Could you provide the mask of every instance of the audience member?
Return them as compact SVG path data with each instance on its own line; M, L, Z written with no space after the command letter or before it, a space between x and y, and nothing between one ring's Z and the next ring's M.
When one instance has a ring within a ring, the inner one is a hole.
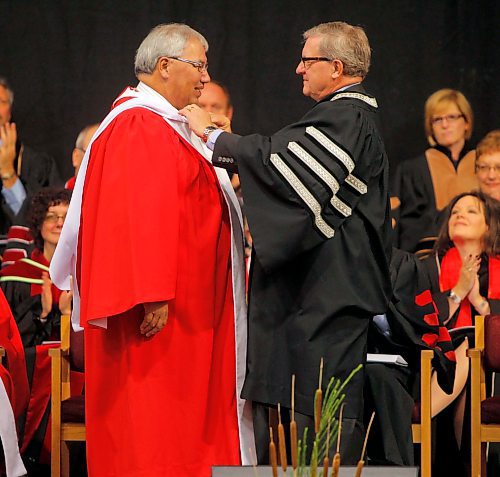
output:
M480 189L483 193L497 200L500 200L500 130L494 130L487 134L478 144L476 151L475 169Z
M449 89L442 89L432 94L425 103L425 130L430 147L421 156L401 163L396 173L392 195L393 212L396 219L395 240L397 247L412 252L419 248L419 241L438 235L440 224L440 215L453 197L460 193L472 190L478 186L474 171L475 152L471 151L467 142L471 137L473 126L473 113L470 104L460 91Z
M29 202L29 196L35 194L40 188L49 186L60 185L61 181L54 159L47 154L36 151L19 140L15 124L12 120L12 107L14 99L13 91L5 79L0 77L0 175L2 183L2 203L0 213L0 233L5 234L12 224L26 225L26 212Z
M389 271L390 236L387 156L376 124L377 100L365 92L362 83L369 70L371 51L364 29L341 22L331 22L316 26L304 33L305 44L295 72L303 78L302 93L317 102L302 119L269 137L256 134L242 137L218 130L208 114L193 104L180 111L187 117L194 132L205 139L209 148L213 148L213 164L231 169L238 165L247 216L254 243L249 294L249 343L247 371L243 396L254 401L254 422L260 462L266 462L268 446L268 410L280 403L286 419L291 405L291 376L296 375L295 417L299 429L314 427L314 399L320 360L324 359L324 386L334 376L344 380L358 364L365 362L368 327L373 315L385 312L391 291ZM342 436L342 456L345 463L356 463L359 458L363 436L363 392L364 372L360 371L348 384Z
M29 474L38 475L47 464L50 446L46 437L50 407L50 361L48 357L48 347L53 346L43 342L60 339L60 314L71 314L71 293L59 290L51 282L48 272L48 268L58 242L69 204L71 192L64 189L43 188L32 197L26 218L34 238L35 248L28 259L23 258L0 271L0 285L8 301L18 327L24 348L30 386L30 398L28 408L20 423L19 429L22 442L21 452L27 465Z
M76 140L75 146L72 153L72 164L75 170L74 176L69 179L65 184L65 189L73 190L75 185L77 175L85 153L90 142L93 136L97 130L100 124L93 124L85 127L79 134Z
M426 349L434 350L433 368L441 388L450 394L453 389L455 370L455 355L450 336L446 328L440 323L435 304L432 299L429 280L421 261L412 254L398 249L393 249L390 268L393 294L386 314L375 316L370 326L368 341L368 349L369 353L401 355L409 366L399 366L377 362L368 362L366 366L365 397L365 421L374 409L376 414L368 446L368 458L379 465L414 465L414 451L411 424L415 401L418 396L418 380L420 365L420 351Z
M209 81L206 38L185 24L157 25L142 42L136 53L135 70L139 86L124 90L94 136L79 173L85 182L77 180L66 224L50 270L56 282L68 287L70 274L76 278L74 315L85 329L86 415L87 460L90 475L113 476L179 475L185 477L210 477L212 465L249 463L253 441L248 405L239 399L246 357L246 315L242 223L237 200L225 171L215 172L203 142L193 135L178 110L198 99L205 84ZM78 315L78 291L81 298L81 315Z
M474 325L474 316L500 313L500 243L498 239L500 231L500 219L498 203L481 192L474 191L460 194L453 198L445 212L445 220L435 246L435 253L423 262L431 284L431 290L442 321L451 330L457 359L457 364L454 388L451 395L444 393L434 379L432 400L433 416L448 408L441 418L440 429L446 429L448 422L452 423L456 439L455 450L462 447L462 455L467 459L470 437L468 430L468 419L463 420L466 407L466 388L469 366L466 350L473 342L473 332L469 327ZM454 449L447 449L444 454L451 455ZM456 464L458 459L453 459L452 464Z

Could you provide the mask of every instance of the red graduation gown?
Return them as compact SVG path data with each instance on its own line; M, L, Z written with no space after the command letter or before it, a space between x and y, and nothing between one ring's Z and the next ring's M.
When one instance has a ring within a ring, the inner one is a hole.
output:
M27 406L29 397L29 388L26 370L24 349L16 323L4 294L0 288L0 346L4 348L7 356L0 366L0 378L3 380L16 418L20 416Z
M189 145L159 116L143 108L132 108L119 115L93 143L83 194L77 274L81 299L81 324L85 327L87 450L89 475L102 477L211 476L210 466L217 464L237 465L240 461L235 386L235 347L230 250L230 223L227 208L213 167ZM169 300L169 315L166 327L152 339L145 339L138 331L144 314L141 303ZM89 321L107 316L107 329L94 327Z

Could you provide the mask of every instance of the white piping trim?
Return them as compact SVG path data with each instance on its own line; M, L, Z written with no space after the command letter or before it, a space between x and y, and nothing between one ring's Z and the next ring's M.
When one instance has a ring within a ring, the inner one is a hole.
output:
M346 217L350 216L352 214L352 210L349 206L339 199L336 195L340 188L339 182L337 180L329 171L310 154L305 150L296 142L290 142L288 145L288 150L290 151L326 183L332 192L332 197L330 201L331 205L339 212Z
M357 99L362 101L366 103L375 108L378 108L378 104L376 99L372 97L370 97L361 93L351 92L345 92L337 94L333 97L332 97L330 101L333 101L344 98L348 98Z
M347 169L349 173L348 177L346 178L346 182L357 191L362 194L367 193L367 187L365 183L351 174L355 167L354 161L350 155L331 140L322 132L313 126L306 127L306 133L317 141L329 152L335 157L342 162L342 163Z
M347 169L350 174L354 170L355 164L351 156L332 141L324 134L319 130L313 126L308 126L310 127L306 127L306 134L312 137L317 141L329 152L335 157L342 162L342 163Z
M327 238L332 238L336 231L327 224L321 215L321 206L319 203L295 174L282 159L278 154L271 154L270 158L271 162L300 197L312 212L314 216L314 220L315 224L322 234Z

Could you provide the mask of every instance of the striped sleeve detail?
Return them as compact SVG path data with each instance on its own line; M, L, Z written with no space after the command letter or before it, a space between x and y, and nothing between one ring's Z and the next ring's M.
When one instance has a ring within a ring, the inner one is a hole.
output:
M288 145L288 150L291 152L311 170L327 184L332 193L332 197L330 201L331 205L339 212L346 217L350 216L352 212L351 208L339 199L336 195L341 186L333 175L320 163L310 154L297 143L292 141Z
M331 154L337 158L347 169L350 174L354 170L355 164L353 160L349 154L332 141L323 133L313 126L306 127L306 134L313 138Z
M291 187L295 191L310 210L314 217L314 222L319 231L328 239L333 237L335 233L334 229L326 223L321 214L321 205L296 175L283 160L278 154L271 154L270 158L271 162L277 170Z
M306 127L306 134L314 139L326 150L337 159L345 166L349 173L348 177L346 178L346 182L360 194L365 194L367 191L367 185L358 178L351 174L355 167L354 161L350 155L322 132L313 126Z

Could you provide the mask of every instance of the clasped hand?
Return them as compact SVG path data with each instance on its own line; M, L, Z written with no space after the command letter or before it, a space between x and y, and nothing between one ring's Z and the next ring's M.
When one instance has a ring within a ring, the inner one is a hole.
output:
M211 113L202 109L197 105L191 104L178 111L183 116L188 120L189 126L197 136L202 137L205 130L208 126L212 126L214 125L227 132L231 132L231 124L229 118L223 115Z
M0 173L10 173L13 169L16 152L16 144L17 138L16 125L13 123L7 123L0 127L0 137L1 141L0 152Z

